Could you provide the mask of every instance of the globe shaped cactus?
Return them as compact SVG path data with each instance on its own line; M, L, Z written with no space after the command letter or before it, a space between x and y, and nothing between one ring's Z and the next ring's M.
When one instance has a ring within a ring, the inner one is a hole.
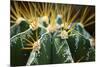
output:
M70 5L72 4L66 5L67 4L60 5L62 4L48 3L31 2L17 1L11 1L11 26L10 31L11 31L10 35L10 39L11 57L11 66L15 66L32 65L53 64L64 63L73 63L84 62L95 61L95 38L87 31L86 27L90 26L95 24L95 14L94 12L89 15L88 14L89 10L91 13L90 9L94 9L94 6L84 5Z

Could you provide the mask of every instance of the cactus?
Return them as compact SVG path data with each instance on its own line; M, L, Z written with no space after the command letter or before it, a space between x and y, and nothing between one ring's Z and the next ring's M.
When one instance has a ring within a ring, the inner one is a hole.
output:
M84 22L84 16L86 12L89 7L85 9L82 16L81 20L77 21L76 19L81 12L80 13L80 9L72 16L71 17L72 12L72 8L74 9L72 5L66 5L62 6L58 4L59 5L56 5L48 3L37 3L25 2L15 1L11 1L11 18L16 21L11 22L11 26L10 31L11 31L10 40L11 58L11 66L15 66L32 65L36 65L49 64L68 63L87 62L91 61L95 61L95 48L90 44L94 44L89 40L93 37L92 36L85 28L85 25L88 26L94 23L88 22L90 23L86 23L93 18L94 18L94 14L88 18ZM29 8L29 9L24 5L27 4ZM20 3L21 7L17 4ZM21 8L26 8L22 10ZM15 14L15 17L12 15ZM43 8L43 12L42 10L41 8ZM17 11L18 6L19 8ZM37 6L38 4L38 8ZM53 7L54 5L54 9ZM67 19L66 17L67 15ZM43 6L40 6L41 5ZM60 8L62 9L59 9Z

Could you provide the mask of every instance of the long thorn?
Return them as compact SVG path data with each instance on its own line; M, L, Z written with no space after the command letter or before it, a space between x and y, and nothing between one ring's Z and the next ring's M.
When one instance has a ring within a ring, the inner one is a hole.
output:
M95 14L93 14L83 23L85 24L95 16Z
M87 14L88 7L86 7L83 13L83 16L82 16L80 21L82 24Z
M89 26L95 23L95 21L88 23L85 25L83 26L85 27Z

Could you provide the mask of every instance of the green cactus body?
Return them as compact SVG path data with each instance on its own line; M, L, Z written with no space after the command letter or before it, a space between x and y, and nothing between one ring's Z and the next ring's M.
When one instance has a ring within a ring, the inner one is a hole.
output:
M50 64L67 63L87 62L91 61L95 61L95 49L91 44L90 40L92 37L89 32L85 29L84 25L79 21L80 22L76 21L75 16L76 18L79 12L78 10L75 15L72 16L70 15L71 11L71 6L68 7L68 11L67 12L66 9L67 8L63 7L62 11L66 11L66 12L62 12L61 15L57 11L58 7L56 7L50 6L53 8L49 8L53 10L46 10L46 8L44 13L44 9L42 12L38 12L42 10L40 9L39 11L38 9L34 11L32 7L34 7L34 9L36 9L36 5L37 4L33 3L31 8L29 11L31 12L27 12L27 6L25 10L26 12L26 14L30 16L29 13L35 11L33 12L37 12L34 14L35 13L32 13L33 18L32 16L32 18L24 16L24 14L23 13L25 13L23 10L22 12L23 12L22 14L25 19L26 20L22 20L16 24L11 25L10 31L11 31L10 37L10 41L11 57L11 66L15 66L32 65L37 65ZM34 16L36 17L34 18L38 18L37 20L33 20ZM19 14L20 12L21 14L21 9L19 9ZM68 17L66 19L66 17L68 13ZM25 5L23 5L24 7L22 8L25 8ZM41 7L39 4L38 7ZM23 1L22 4L24 4ZM30 5L30 3L27 4ZM42 14L44 16L41 16ZM90 16L89 20L91 18ZM32 22L30 21L31 19L32 21ZM70 20L68 19L71 18ZM65 10L63 10L64 8ZM56 16L56 12L57 14ZM39 15L40 13L41 15ZM30 6L29 7L30 9ZM59 12L60 10L58 11ZM48 14L45 14L46 13Z

